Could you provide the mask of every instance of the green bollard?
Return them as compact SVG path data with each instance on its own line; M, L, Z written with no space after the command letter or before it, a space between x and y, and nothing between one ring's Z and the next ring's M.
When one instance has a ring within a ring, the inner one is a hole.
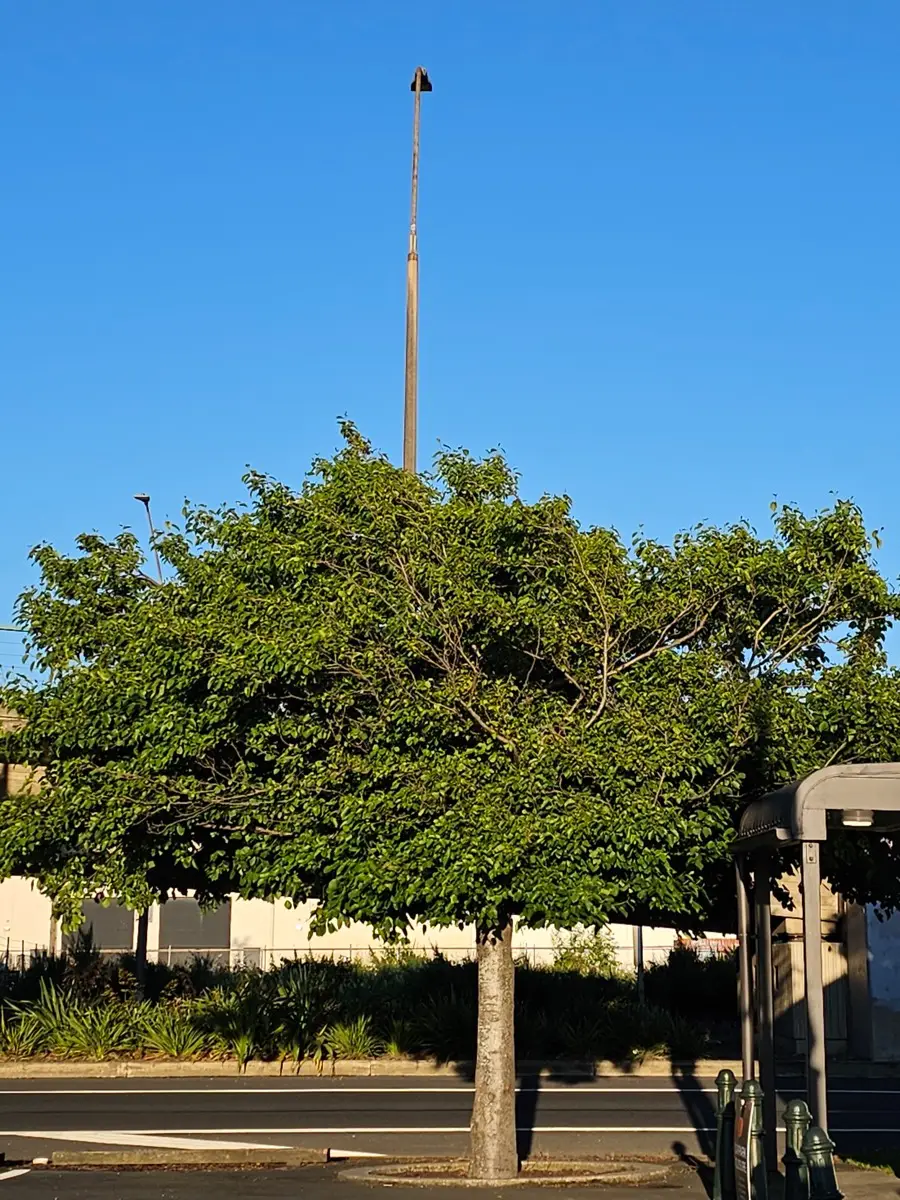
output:
M803 1140L811 1123L811 1114L805 1102L799 1099L789 1101L784 1113L786 1133L786 1149L782 1160L785 1170L784 1200L809 1200L809 1180L806 1161L802 1153Z
M734 1073L728 1069L722 1069L716 1077L717 1099L715 1161L713 1184L713 1200L736 1200L733 1151L735 1110L734 1099L737 1083Z
M752 1195L753 1200L767 1200L768 1179L763 1134L763 1089L757 1081L748 1081L742 1092L751 1094L754 1099L751 1121L751 1135L750 1148Z
M816 1126L812 1126L806 1132L802 1146L802 1152L808 1171L810 1200L843 1200L843 1194L838 1188L833 1155L835 1147L824 1130Z
M740 1106L736 1121L734 1145L734 1162L736 1193L738 1200L767 1200L768 1192L767 1170L763 1144L762 1089L758 1081L750 1079L744 1082L740 1095Z
M785 1154L781 1161L785 1166L785 1200L809 1200L809 1173L806 1169L806 1160L803 1156L803 1140L812 1120L809 1110L803 1100L791 1100L785 1111Z

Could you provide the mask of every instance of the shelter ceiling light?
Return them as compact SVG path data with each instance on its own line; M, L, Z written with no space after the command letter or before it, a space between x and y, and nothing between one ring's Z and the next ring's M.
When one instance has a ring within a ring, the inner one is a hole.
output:
M842 815L842 823L844 827L853 828L870 828L874 823L874 815L872 810L856 809L846 809Z

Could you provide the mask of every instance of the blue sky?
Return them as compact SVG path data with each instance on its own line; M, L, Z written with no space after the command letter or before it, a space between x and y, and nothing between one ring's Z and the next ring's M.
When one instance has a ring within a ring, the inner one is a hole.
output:
M412 70L424 63L436 88L423 102L420 244L422 259L420 458L427 460L440 440L480 451L500 444L522 474L524 494L568 491L582 520L666 537L691 523L748 518L765 528L773 495L814 509L835 493L860 501L871 524L885 527L884 570L900 573L900 509L894 471L900 448L900 247L899 240L900 10L895 2L762 4L519 0L395 3L390 0L156 0L149 6L82 0L77 4L3 4L0 44L0 107L4 113L0 319L3 460L0 540L0 624L31 575L26 551L41 539L67 548L79 530L144 529L133 492L150 491L157 521L178 516L184 496L208 502L239 499L246 464L299 484L312 457L334 448L338 414L349 414L386 453L399 457Z

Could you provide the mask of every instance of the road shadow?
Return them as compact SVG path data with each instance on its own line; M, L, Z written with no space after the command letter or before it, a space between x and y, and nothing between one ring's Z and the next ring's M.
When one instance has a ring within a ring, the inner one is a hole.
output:
M562 1084L574 1087L595 1080L597 1076L593 1065L572 1063L568 1064L548 1059L543 1061L526 1061L517 1065L516 1121L517 1135L517 1150L520 1162L529 1158L533 1151L535 1133L541 1088L544 1083ZM633 1061L615 1064L625 1070L634 1066Z
M530 1157L533 1147L539 1093L542 1075L540 1069L527 1068L518 1073L518 1089L515 1104L517 1151L520 1163Z
M597 1079L596 1070L586 1064L567 1064L549 1059L517 1063L515 1111L519 1161L527 1160L533 1152L541 1090L544 1083L565 1084L573 1087ZM697 1075L697 1062L672 1064L670 1077L688 1119L693 1127L699 1148L699 1156L691 1153L682 1141L672 1143L672 1152L685 1164L696 1170L705 1187L711 1183L716 1141L716 1111L714 1098L703 1090L703 1082ZM468 1082L474 1081L474 1062L457 1063L457 1074ZM613 1063L625 1078L634 1073L638 1064L632 1058Z
M693 1126L701 1152L710 1161L715 1161L716 1141L716 1107L711 1094L704 1091L702 1082L697 1075L697 1061L685 1063L672 1063L671 1079L681 1099L684 1110ZM684 1146L676 1141L673 1145L673 1152L679 1153L684 1151Z
M683 1142L677 1141L673 1143L672 1149L681 1163L693 1171L702 1185L710 1200L713 1194L714 1167L710 1161L704 1160L689 1152Z
M596 1079L596 1072L593 1067L585 1063L562 1063L557 1060L528 1060L517 1063L515 1109L517 1151L520 1162L528 1159L533 1152L534 1140L541 1089L545 1083L566 1084L574 1087ZM475 1063L470 1061L455 1064L457 1076L469 1083L475 1082ZM633 1064L621 1063L624 1070Z

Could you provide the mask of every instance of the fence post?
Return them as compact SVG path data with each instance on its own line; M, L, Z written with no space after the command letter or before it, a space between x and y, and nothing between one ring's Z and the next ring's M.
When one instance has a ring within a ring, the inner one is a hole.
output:
M843 1200L843 1195L838 1188L833 1155L835 1147L824 1130L816 1126L812 1126L806 1132L802 1146L802 1151L808 1170L810 1200Z
M806 1161L802 1151L805 1136L811 1124L811 1115L807 1104L801 1099L794 1099L787 1104L784 1114L786 1134L786 1148L782 1160L785 1170L784 1200L809 1200L809 1179Z
M734 1098L737 1081L733 1071L723 1068L716 1077L717 1096L715 1162L713 1185L713 1200L735 1200L735 1182L733 1149L735 1110Z

